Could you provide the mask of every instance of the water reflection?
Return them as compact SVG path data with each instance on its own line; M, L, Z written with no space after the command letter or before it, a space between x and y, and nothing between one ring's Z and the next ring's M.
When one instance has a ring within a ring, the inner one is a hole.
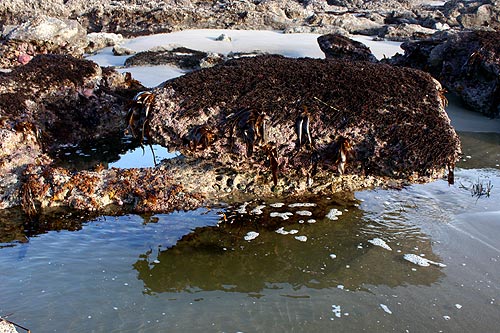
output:
M462 143L462 150L463 156L461 160L457 165L462 168L472 169L473 168L493 168L500 169L500 133L487 133L465 132L458 132Z
M136 168L153 167L159 163L164 159L172 158L178 156L179 152L171 153L165 148L159 145L151 145L145 144L141 146L138 140L127 136L125 137L117 137L95 140L88 142L83 142L77 145L67 145L58 147L56 150L50 153L55 161L55 165L67 168L81 170L90 169L100 165L109 168L113 167L120 168Z
M227 208L217 227L198 228L195 232L185 236L169 249L145 252L133 266L138 272L138 278L144 282L146 293L216 291L241 292L259 296L265 289L279 289L281 284L287 284L297 291L303 287L317 289L342 287L351 290L363 290L365 285L385 285L393 287L407 284L418 285L431 285L444 275L438 267L428 267L424 270L415 270L416 266L403 260L403 254L408 253L424 254L430 260L441 261L433 252L430 239L416 227L402 225L398 228L380 230L370 224L365 212L359 208L359 203L341 204L337 201L317 198L306 202L315 202L315 207L290 207L291 201L280 207L272 207L270 203L255 202ZM392 251L370 244L369 240L381 236L381 231ZM342 213L336 221L325 217L333 208ZM287 220L270 215L274 213L290 213ZM258 232L258 236L250 241L244 239L251 232Z

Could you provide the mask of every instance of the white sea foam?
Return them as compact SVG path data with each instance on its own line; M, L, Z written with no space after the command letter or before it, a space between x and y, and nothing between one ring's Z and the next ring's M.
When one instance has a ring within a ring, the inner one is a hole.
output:
M326 216L328 219L333 220L338 220L338 216L342 215L342 212L335 208L334 208L329 211L329 212Z
M312 212L304 210L299 210L301 211L296 211L295 214L302 216L312 216Z
M263 214L262 208L263 209L267 206L263 205L260 205L258 206L253 209L252 209L250 213L252 214L259 215Z
M270 215L270 217L280 217L284 220L290 219L289 218L289 216L291 216L294 214L290 212L279 213L281 212L271 212Z
M431 264L440 267L446 267L446 265L441 263L435 262L425 258L423 258L417 255L413 254L404 254L403 258L408 261L413 263L419 266L426 267L430 266Z
M284 206L286 204L282 203L278 202L279 203L274 203L270 204L271 207L276 208L280 208Z
M388 306L384 304L380 304L380 306L384 311L385 312L389 314L392 314L392 312L388 307Z
M382 247L383 248L389 251L392 251L392 248L383 240L379 238L373 238L375 239L368 240L368 242L376 246Z
M340 318L341 316L341 309L340 305L332 305L332 311L335 316L335 317Z
M275 232L279 234L286 235L290 234L294 234L298 233L298 230L294 229L293 229L289 231L284 230L284 227L280 227L282 228L277 229Z
M287 206L291 208L298 207L314 207L318 204L312 203L292 203L294 204L290 204Z
M307 236L295 236L295 240L296 239L302 242L306 242L307 240Z
M246 214L247 212L246 207L247 207L249 203L248 202L244 202L236 211L237 213L242 214Z
M250 241L258 237L259 235L259 233L254 231L251 231L247 233L244 237L244 238L246 241Z

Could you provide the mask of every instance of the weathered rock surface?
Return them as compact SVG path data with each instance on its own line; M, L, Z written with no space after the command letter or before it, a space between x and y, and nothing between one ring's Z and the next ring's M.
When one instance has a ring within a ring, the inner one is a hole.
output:
M62 56L38 56L28 64L7 74L1 74L0 110L2 118L1 195L1 208L21 205L28 215L37 216L42 210L63 207L98 212L112 205L122 211L145 212L195 208L206 202L228 197L267 196L276 194L327 193L379 186L400 186L409 182L424 181L442 175L444 169L454 164L460 150L459 141L443 109L438 83L422 71L377 64L264 56L234 60L212 68L197 71L167 82L155 90L148 114L135 119L130 125L145 129L144 136L151 142L159 143L170 149L181 150L184 154L155 168L120 170L97 167L92 170L74 171L55 166L48 154L53 147L107 135L120 137L125 126L123 100L138 88L134 82L108 69L101 69L91 62ZM189 149L185 144L201 138L189 134L198 125L209 126L215 135L206 149ZM352 147L344 174L339 174L339 161L334 157L338 149L340 136L346 138ZM266 122L264 139L256 141L256 115L263 113L260 123ZM300 117L304 138L310 134L311 142L298 140L297 121ZM132 104L136 111L143 112L146 105ZM248 143L255 144L250 157ZM250 111L236 113L245 107Z
M44 165L52 163L47 154L60 145L73 144L83 141L112 136L121 135L124 125L124 117L123 104L133 96L142 86L135 81L109 69L102 69L93 62L73 58L69 56L51 55L38 55L26 65L15 69L11 73L0 73L0 172L2 179L0 186L0 207L5 208L20 204L20 184L27 164Z
M288 193L304 191L307 187L306 181L314 160L318 163L317 175L313 176L314 185L306 190L317 192L326 189L336 191L343 187L333 184L342 177L334 179L336 163L332 158L340 135L352 143L354 157L350 159L346 172L361 178L351 181L352 188L361 187L365 176L388 177L401 181L420 181L439 174L457 159L460 148L459 139L451 126L443 107L439 83L423 72L377 64L342 61L330 61L307 59L290 59L277 56L262 56L253 58L233 60L216 67L191 73L167 82L153 91L155 98L150 110L151 117L146 124L146 133L152 140L165 146L224 166L244 178L239 181L244 189L267 187L271 191L272 168L269 155L270 146L276 148L279 167L279 185ZM201 126L210 129L217 139L206 149L193 152L186 149L186 140L196 140L190 133ZM313 144L309 149L300 148L296 127L305 106L307 110ZM256 132L256 112L263 112L268 125L267 142L260 145L247 134ZM248 141L255 144L253 155L248 158ZM214 184L214 179L206 179L198 184ZM239 110L251 110L246 113Z
M348 59L358 61L366 61L377 62L377 60L368 47L362 43L350 39L344 36L337 34L329 34L318 37L318 43L321 49L325 54L326 58L331 59Z
M165 48L147 51L138 53L126 59L125 64L126 67L137 66L143 66L172 65L183 69L192 70L201 68L201 64L209 55L209 53L190 49L183 47L175 47L171 49L165 49ZM219 56L220 62L223 59Z
M498 31L500 27L500 4L495 0L482 0L474 1L452 0L445 3L442 9L443 13L447 19L446 23L451 26L457 26L464 29L485 30L494 30Z
M436 35L429 39L414 42L404 43L401 47L406 51L403 56L394 57L390 62L394 64L426 70L435 77L450 91L458 94L471 109L492 117L500 115L500 84L498 79L500 74L500 32L488 31L477 31L475 32L445 33Z
M324 1L277 0L263 1L239 0L217 1L166 1L152 0L116 1L48 0L40 4L33 4L31 0L13 0L0 3L0 23L4 26L4 30L10 30L12 25L26 24L35 18L46 16L52 21L69 22L74 19L89 32L114 33L133 36L197 28L276 29L292 32L315 32L324 34L333 32L356 33L371 35L379 35L386 38L399 40L426 35L449 26L458 28L499 30L499 5L493 0L480 0L476 1L460 0L449 1L443 6L428 6L425 1L409 0L346 1L340 0Z

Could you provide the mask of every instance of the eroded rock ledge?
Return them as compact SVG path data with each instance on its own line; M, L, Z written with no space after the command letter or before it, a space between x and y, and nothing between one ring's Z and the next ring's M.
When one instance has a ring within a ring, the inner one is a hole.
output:
M161 87L145 92L132 103L133 116L127 125L150 143L157 143L184 154L154 168L132 169L108 169L98 166L92 170L76 171L54 166L48 154L54 146L107 135L120 137L126 126L124 100L141 88L134 81L108 69L101 69L91 62L58 56L40 56L21 69L0 76L4 89L1 93L2 134L6 139L2 144L2 208L21 205L27 214L36 215L45 208L62 207L98 212L111 205L123 211L142 212L162 212L199 207L205 203L233 198L314 193L328 194L378 186L399 186L413 182L423 182L443 175L446 169L452 169L460 150L460 143L444 110L439 83L421 71L365 62L358 62L286 58L278 56L263 56L233 60L213 68L200 70L164 83ZM343 141L350 145L345 171L339 167L339 150ZM52 76L49 64L57 67L59 76ZM64 131L65 122L72 131Z

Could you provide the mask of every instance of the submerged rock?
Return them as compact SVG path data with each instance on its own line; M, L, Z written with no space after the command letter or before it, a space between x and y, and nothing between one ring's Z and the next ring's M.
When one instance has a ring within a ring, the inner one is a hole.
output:
M406 51L403 56L394 57L390 62L394 64L416 68L427 71L436 78L450 91L460 96L468 107L491 117L498 116L500 112L500 84L498 78L500 74L500 32L477 31L473 32L447 33L438 34L427 40L404 43L401 47Z

